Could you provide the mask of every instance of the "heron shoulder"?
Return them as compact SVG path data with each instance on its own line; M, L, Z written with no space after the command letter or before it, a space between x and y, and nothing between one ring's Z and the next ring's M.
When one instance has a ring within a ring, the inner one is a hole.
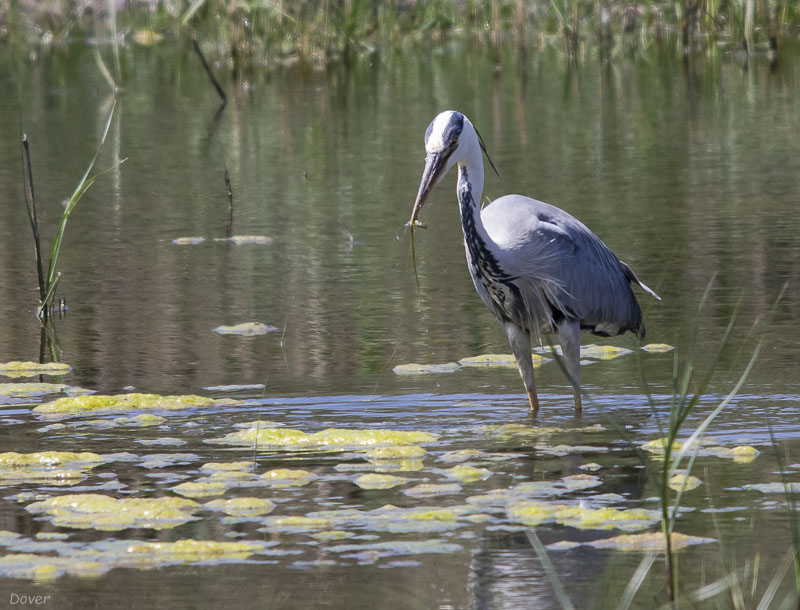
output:
M524 196L513 194L498 198L482 210L481 217L487 231L494 241L503 248L513 248L529 246L538 242L547 243L554 239L570 249L575 246L574 240L587 234L594 236L582 223L565 211L553 205Z

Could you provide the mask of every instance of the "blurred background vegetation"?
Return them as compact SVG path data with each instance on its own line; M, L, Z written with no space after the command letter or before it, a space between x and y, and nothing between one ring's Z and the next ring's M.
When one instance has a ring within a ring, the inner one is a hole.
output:
M300 62L317 69L333 62L348 62L363 54L404 52L417 47L445 46L452 40L465 40L497 50L502 44L514 44L521 52L550 45L562 49L566 57L577 60L585 53L611 54L622 49L644 49L667 41L686 56L727 44L741 49L741 53L767 53L775 61L785 37L797 38L800 27L800 4L792 0L675 0L671 1L603 0L0 0L0 44L32 50L69 44L76 41L113 45L118 60L120 48L171 42L191 52L191 38L196 38L206 55L239 74L266 66Z

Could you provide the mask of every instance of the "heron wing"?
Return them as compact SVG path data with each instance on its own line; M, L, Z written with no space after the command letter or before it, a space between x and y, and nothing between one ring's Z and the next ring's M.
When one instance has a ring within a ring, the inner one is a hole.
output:
M641 321L641 311L629 285L630 277L626 271L629 267L620 261L602 241L582 223L566 212L554 206L521 195L509 195L498 199L484 209L481 215L486 231L499 248L502 268L513 276L528 310L527 315L540 328L542 321L558 323L561 316L580 320L581 326L598 334L615 335L628 330L638 331Z

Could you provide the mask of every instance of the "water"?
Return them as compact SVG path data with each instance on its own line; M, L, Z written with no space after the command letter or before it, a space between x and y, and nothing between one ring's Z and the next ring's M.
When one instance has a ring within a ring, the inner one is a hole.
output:
M549 49L520 60L507 53L499 71L479 49L457 46L433 55L387 55L319 73L288 67L227 88L231 102L215 121L216 95L193 57L164 48L135 49L123 62L124 86L98 168L128 161L99 178L70 219L59 265L69 310L43 348L35 311L38 293L16 141L20 120L31 142L36 193L46 241L54 233L61 209L93 155L112 102L88 48L51 53L36 61L0 59L0 85L10 93L0 100L0 184L8 202L0 219L0 361L38 359L41 350L74 366L63 382L109 394L125 391L227 396L248 401L239 406L161 413L168 421L157 428L72 426L51 430L23 403L4 405L0 450L23 452L53 450L135 453L139 461L106 463L79 485L118 481L125 487L116 497L170 495L178 480L154 477L140 462L154 453L191 453L198 457L164 471L194 481L202 463L251 459L252 450L205 443L259 417L311 433L330 427L433 431L440 435L420 470L403 473L412 483L385 491L361 490L337 463L366 463L358 450L324 453L262 452L257 469L305 468L321 478L302 488L232 488L224 495L274 498L277 516L340 508L463 506L467 497L536 480L555 481L597 461L602 486L562 498L577 501L602 493L623 493L621 508L656 508L658 462L631 447L660 435L631 355L583 367L583 381L591 395L582 420L574 421L570 388L553 363L536 370L543 412L532 423L516 369L461 369L452 374L398 376L391 369L402 362L443 363L478 354L508 352L504 337L474 292L465 264L451 175L434 192L424 215L430 229L417 232L418 291L405 231L422 168L424 129L439 110L463 110L481 130L502 178L487 174L487 196L518 192L559 205L585 222L664 299L648 306L648 341L675 345L683 362L697 322L697 362L705 372L740 301L734 346L722 359L692 426L731 390L760 337L765 345L743 390L709 430L721 446L754 445L762 454L748 465L712 457L699 458L695 471L705 485L685 494L679 532L721 540L680 551L680 588L687 593L737 570L748 605L756 605L791 547L785 496L742 490L745 483L781 482L769 430L790 465L799 451L796 315L800 239L794 212L800 193L796 164L800 123L797 55L789 48L776 72L757 56L745 70L741 58L723 48L684 67L669 48L572 69ZM108 532L59 528L30 514L10 496L43 487L31 482L2 488L0 528L32 537L39 531L65 531L74 545L102 540L271 540L288 553L216 565L171 565L154 571L118 568L91 580L68 575L52 581L0 578L2 593L49 593L58 607L165 604L205 606L544 607L557 605L552 585L524 530L499 508L483 523L468 522L443 532L396 534L351 528L351 534L384 541L438 540L460 547L456 552L396 554L332 552L335 544L376 542L363 539L321 543L306 533L260 533L263 519L231 525L209 511L176 529ZM580 547L548 553L573 602L581 608L615 605L643 555ZM479 462L495 474L456 493L418 500L402 491L418 482L443 483L443 453L461 448L513 455L508 460ZM660 414L669 407L674 353L642 356ZM535 529L543 542L595 540L620 533L546 524ZM564 428L547 439L490 435L480 428L510 423ZM657 560L635 604L647 608L665 601L662 559ZM219 336L213 327L252 321L279 329L259 337ZM273 240L265 246L214 240L235 235L265 235ZM267 389L221 393L203 389L221 384L265 384ZM556 457L545 449L557 444L598 448ZM182 446L151 447L136 440L178 437ZM234 188L232 211L224 188L225 165ZM205 237L198 245L175 245L179 237ZM792 592L790 579L781 586L776 603ZM712 286L704 309L697 311L708 283ZM630 336L610 341L633 349ZM605 432L579 432L599 423ZM785 298L771 308L786 281Z

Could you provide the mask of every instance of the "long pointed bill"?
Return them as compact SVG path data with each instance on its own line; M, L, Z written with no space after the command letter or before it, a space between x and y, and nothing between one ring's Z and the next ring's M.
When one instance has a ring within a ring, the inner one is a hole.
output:
M406 226L425 228L426 225L418 219L419 214L430 192L443 174L446 167L447 157L441 153L429 153L426 157L424 170L417 197L412 212L411 218Z

